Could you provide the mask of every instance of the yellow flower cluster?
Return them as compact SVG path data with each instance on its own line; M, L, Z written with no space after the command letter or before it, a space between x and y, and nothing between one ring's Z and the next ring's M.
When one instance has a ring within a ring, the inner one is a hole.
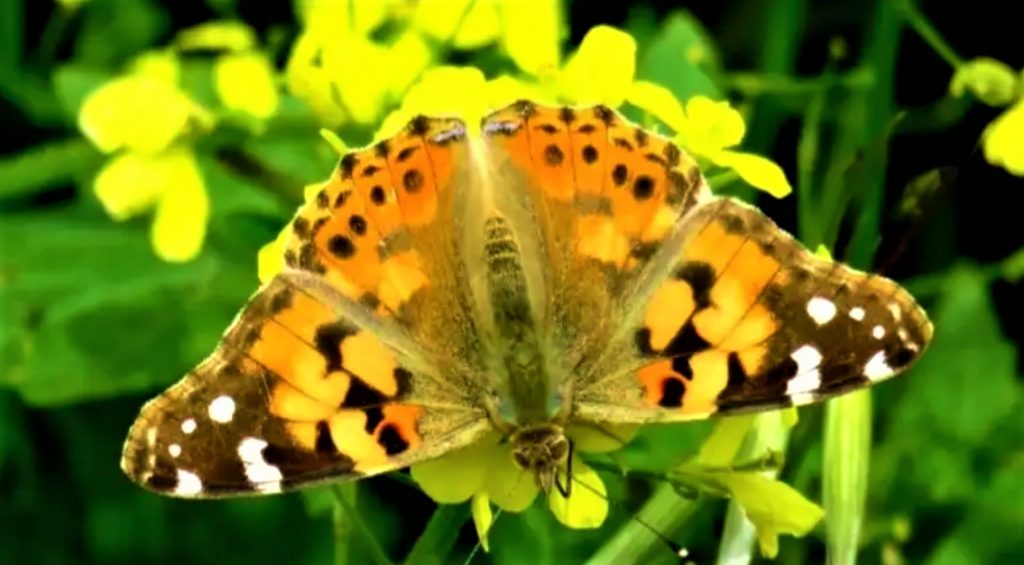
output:
M112 155L95 179L94 191L108 214L116 221L123 221L155 208L155 217L151 231L152 244L158 256L167 261L188 261L199 253L205 236L209 204L203 179L194 154L187 145L174 143L195 123L205 118L205 112L177 87L179 68L177 58L169 52L153 52L140 57L128 73L102 85L88 96L80 109L78 126L100 151Z
M174 48L145 53L136 59L125 74L101 85L87 96L78 113L78 127L99 150L112 156L95 178L94 192L111 218L122 221L155 209L151 232L152 247L161 259L171 262L185 262L193 259L201 252L210 213L210 203L200 165L191 146L190 134L212 128L217 117L191 99L179 85L182 62L179 53L195 49L215 49L226 51L215 62L213 72L215 87L225 112L244 115L257 124L273 115L279 106L279 95L270 61L255 49L255 34L246 26L232 22L214 22L183 31L178 37Z

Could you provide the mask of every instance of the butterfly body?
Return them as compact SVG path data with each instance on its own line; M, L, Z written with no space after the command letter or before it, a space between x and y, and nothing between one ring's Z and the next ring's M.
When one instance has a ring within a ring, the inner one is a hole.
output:
M179 383L144 407L126 442L122 466L131 478L157 492L182 497L216 497L276 492L332 480L349 480L390 471L441 456L497 432L513 445L512 461L549 490L570 456L569 426L683 421L809 403L881 381L909 367L930 341L932 328L923 310L894 282L816 258L754 208L733 199L714 197L693 161L669 140L641 129L607 108L549 108L522 101L489 115L474 134L456 119L420 117L394 138L343 157L333 176L293 219L282 272L259 289L232 324L215 352Z

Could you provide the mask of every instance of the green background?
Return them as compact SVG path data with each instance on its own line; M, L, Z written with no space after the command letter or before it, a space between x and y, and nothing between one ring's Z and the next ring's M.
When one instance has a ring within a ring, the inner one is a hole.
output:
M438 507L405 479L379 476L351 489L356 515L336 510L328 490L233 502L185 502L153 496L130 483L117 468L123 439L140 405L204 358L256 284L256 252L275 237L307 185L331 172L314 122L274 124L260 140L226 140L199 155L214 209L204 253L187 265L162 264L149 247L147 217L115 225L103 212L90 187L104 159L75 128L75 110L83 95L144 49L167 44L180 29L220 17L238 17L254 27L280 67L298 30L290 2L94 0L73 13L44 0L1 0L0 5L0 469L0 563L302 564L371 562L378 546L392 563L462 563L477 542L467 506ZM742 149L771 157L784 167L798 194L780 201L734 184L728 190L753 201L808 244L835 243L835 255L865 268L884 264L886 274L905 282L931 313L938 329L933 347L910 375L874 390L871 472L859 563L954 565L1024 562L1024 369L1017 353L1024 331L1020 270L1022 181L986 163L976 145L983 128L1002 110L946 95L952 70L891 0L735 0L715 2L576 2L565 3L568 53L594 24L610 24L631 33L639 45L637 77L666 85L677 97L716 92L742 104L749 127ZM645 480L608 477L612 518L598 531L571 531L557 524L540 503L522 515L501 516L491 532L491 553L476 555L474 563L672 563L672 554L649 533L632 534L620 562L601 553L631 522L653 487ZM918 6L960 57L991 56L1019 70L1024 64L1018 10L1005 1L933 2ZM781 477L813 500L821 501L823 409L801 408ZM680 505L680 519L662 534L686 546L697 563L713 564L721 548L725 502ZM697 451L709 424L652 428L628 449L635 460L666 461ZM921 205L929 213L910 221L893 216L905 185L923 172L955 166L956 182L946 183ZM824 563L824 526L803 539L783 538L778 563ZM706 35L719 59L717 73L694 69L680 54ZM439 60L494 69L495 48L464 52L440 46ZM810 206L821 195L851 195L849 207ZM366 142L367 130L342 130L345 141ZM840 215L847 219L836 233L823 228ZM838 38L845 46L845 57L830 58ZM907 111L888 137L886 130L899 110Z

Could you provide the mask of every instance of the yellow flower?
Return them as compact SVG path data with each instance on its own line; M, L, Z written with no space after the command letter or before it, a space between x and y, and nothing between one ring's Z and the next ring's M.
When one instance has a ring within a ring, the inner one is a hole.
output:
M556 70L560 64L561 54L560 43L566 30L562 20L561 8L559 0L497 0L496 3L501 21L502 33L501 41L507 55L521 70L533 76L543 76Z
M115 221L124 221L155 207L155 215L151 232L151 241L157 256L168 262L184 262L195 258L201 250L206 231L209 213L209 203L203 178L191 148L175 147L156 155L149 155L130 152L123 153L108 161L95 179L94 190L103 207Z
M379 120L384 109L414 81L433 60L431 49L417 30L411 28L398 36L392 43L382 44L368 35L403 6L402 2L390 1L349 3L343 0L306 0L300 4L300 16L304 25L303 31L293 45L285 73L286 82L290 92L307 103L321 123L335 129L350 120L362 124L373 124Z
M134 59L131 65L132 74L144 76L162 81L175 86L180 78L180 61L177 55L171 50L151 50L143 53Z
M88 95L81 108L78 118L79 128L102 152L111 153L122 148L149 154L157 153L166 148L187 129L190 119L198 112L198 107L180 90L172 84L158 78L140 75L127 75L106 83Z
M659 119L676 132L676 141L693 154L721 167L731 169L746 182L780 199L793 191L781 168L773 162L763 157L730 149L741 142L745 134L745 124L740 114L725 101L714 101L702 96L695 96L686 102L685 109L666 88L649 82L639 81L632 84L628 96L628 101Z
M211 21L181 31L176 38L175 42L181 50L225 50L238 52L253 50L257 45L256 35L252 28L243 23L235 21Z
M493 0L420 0L417 4L412 26L437 41L449 41L453 47L460 49L475 49L483 47L495 41L501 32L501 24L496 4ZM463 14L468 7L469 11L463 20Z
M222 54L216 61L214 67L214 82L216 90L224 105L231 110L236 110L260 119L268 119L277 112L280 100L273 68L269 59L261 53L253 51Z
M986 160L992 165L1001 167L1016 176L1024 176L1024 143L1020 142L1024 139L1024 97L988 125L983 135L983 149Z
M480 121L490 108L488 97L487 82L482 72L474 67L463 67L445 66L431 69L425 72L420 81L413 85L404 99L401 107L389 114L375 135L375 140L386 139L398 133L415 115L437 116L441 115L456 116L463 120L471 131L479 129Z
M606 26L597 26L589 31L563 68L557 69L558 50L545 47L544 42L535 49L529 49L527 38L521 38L516 51L510 50L509 55L518 59L519 67L537 79L520 81L506 75L490 81L487 86L487 97L493 107L499 107L523 97L545 103L604 104L615 108L623 104L636 72L636 43L629 34ZM528 25L528 15L510 7L509 12L520 16L522 26ZM549 33L555 37L558 29L556 25ZM553 16L545 16L556 23L558 19Z
M593 104L602 103L614 108L621 106L634 79L636 64L636 43L629 34L611 27L602 25L592 28L583 39L578 50L572 57L558 76L561 96L578 104Z
M440 503L451 504L462 503L472 499L475 521L482 538L489 524L490 502L507 512L521 512L530 507L540 490L534 475L518 467L512 459L512 446L496 432L473 445L433 460L413 465L411 469L412 476L428 496ZM556 490L549 493L548 504L550 510L559 521L571 528L586 529L599 527L607 517L608 511L607 491L598 474L579 457L578 452L601 452L619 449L635 435L638 426L622 425L608 431L616 437L581 426L571 427L566 432L576 446L571 460L572 477L566 477L564 468L559 474L559 483L569 488L569 496L565 497Z
M1016 97L1020 89L1019 79L1016 72L1004 62L986 57L980 57L961 65L957 68L949 87L950 93L956 97L961 97L967 89L980 101L989 106L1000 107L1010 104Z

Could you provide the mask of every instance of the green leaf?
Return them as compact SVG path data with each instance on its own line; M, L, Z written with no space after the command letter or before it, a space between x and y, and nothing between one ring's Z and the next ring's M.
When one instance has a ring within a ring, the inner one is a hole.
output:
M111 67L122 63L128 58L155 44L170 22L166 13L159 3L143 0L108 0L100 2L92 2L85 12L74 49L74 59L96 68Z
M198 153L197 157L210 198L212 215L221 218L238 214L255 214L275 217L286 218L295 211L284 206L281 198L268 190L238 176L224 167L222 163L207 153Z
M73 122L76 120L81 106L88 95L104 83L112 79L114 75L110 72L74 64L59 66L53 73L53 82L56 96L67 118Z
M116 225L103 218L68 211L19 215L0 222L0 241L17 243L5 245L3 260L4 277L0 282L0 325L8 329L0 334L4 351L19 351L17 362L0 375L0 383L16 386L27 403L52 406L168 385L213 349L225 327L256 284L251 265L223 261L211 252L186 265L167 265L154 257L144 225Z
M990 437L999 421L1010 414L1021 397L1021 390L1016 378L1016 347L1003 334L990 296L987 277L976 266L958 265L949 275L939 302L931 312L936 330L933 343L914 369L907 394L915 401L902 404L901 415L907 425L922 425L941 442L951 441L971 445L981 445ZM957 391L957 394L935 394L936 390Z
M657 34L642 54L637 68L636 79L651 81L666 87L680 100L684 101L695 95L703 95L716 100L722 99L723 93L717 82L720 71L717 49L698 20L688 11L678 10L668 16Z
M20 153L0 160L0 198L19 197L33 194L41 190L71 183L75 178L95 170L102 163L104 156L82 137L36 145Z

